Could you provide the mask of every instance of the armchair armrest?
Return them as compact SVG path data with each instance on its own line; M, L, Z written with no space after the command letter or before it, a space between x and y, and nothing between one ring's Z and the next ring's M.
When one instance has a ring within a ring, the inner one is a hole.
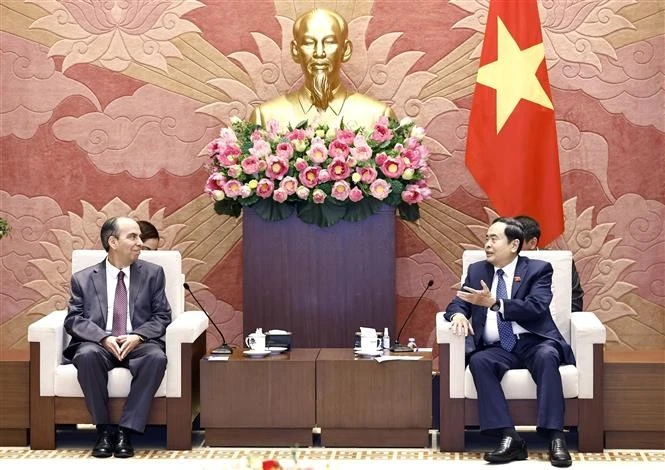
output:
M199 336L207 330L208 326L208 319L202 311L186 311L181 314L167 327L165 340L166 344L167 365L166 374L166 393L167 397L181 397L182 392L181 387L181 355L182 345L194 343Z
M584 399L589 399L594 398L593 394L594 376L594 368L593 345L606 343L606 328L593 312L571 312L571 346L575 355L578 371L579 393L579 398Z
M67 312L66 310L57 310L43 317L37 321L29 325L28 330L28 340L32 343L40 343L40 349L39 362L40 370L40 396L54 396L55 374L56 367L62 363L65 340L64 322Z
M465 337L454 334L451 329L451 323L444 318L444 312L438 312L436 315L436 335L438 344L449 344L450 352L450 374L449 381L450 385L449 398L464 398L465 351Z

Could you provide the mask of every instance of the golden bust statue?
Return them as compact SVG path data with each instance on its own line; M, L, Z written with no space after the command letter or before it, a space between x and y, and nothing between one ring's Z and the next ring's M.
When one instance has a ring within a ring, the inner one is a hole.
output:
M365 95L347 90L341 82L341 65L350 59L352 52L352 44L348 38L348 24L338 13L325 9L313 9L297 18L293 27L293 39L291 43L291 54L295 62L301 65L304 76L304 84L299 90L273 99L259 106L253 111L250 120L265 127L269 120L274 119L282 125L290 124L294 126L306 119L311 122L315 119L332 127L339 127L342 117L347 125L353 123L368 130L382 116L395 117L393 110L385 104Z

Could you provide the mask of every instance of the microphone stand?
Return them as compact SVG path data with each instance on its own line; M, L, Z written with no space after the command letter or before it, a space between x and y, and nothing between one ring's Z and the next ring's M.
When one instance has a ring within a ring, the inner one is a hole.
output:
M222 332L217 326L211 317L204 308L195 296L188 283L183 283L183 287L187 290L209 320L216 330L220 335L222 339L222 344L216 348L212 349L211 354L232 354L232 349L230 345L228 345Z
M430 287L434 284L434 280L430 280L424 290L420 296L417 300L400 329L394 342L390 349L391 352L414 352L413 348L405 345L401 345L399 341L400 336L404 329L406 325L415 311L417 306L423 297Z

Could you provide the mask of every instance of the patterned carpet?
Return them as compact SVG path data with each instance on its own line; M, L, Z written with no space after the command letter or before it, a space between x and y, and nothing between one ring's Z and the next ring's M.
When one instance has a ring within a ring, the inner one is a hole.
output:
M446 470L487 468L487 464L483 461L481 452L445 453L427 449L337 449L318 448L296 449L232 448L216 448L200 447L190 451L138 450L135 458L119 462L115 459L91 459L89 449L61 449L49 451L32 451L27 448L13 447L0 448L0 469L18 469L39 468L43 470L45 465L53 465L57 468L88 469L93 462L96 468L116 467L120 464L124 467L171 469L180 468L210 470L227 469L231 470L260 469L263 460L278 460L284 469L303 469L324 470L374 468L387 469L442 469L444 465ZM665 461L665 450L608 450L601 454L573 453L573 467L588 470L614 468L634 468L636 464L662 468ZM510 468L534 469L551 467L544 452L530 452L528 461L511 463Z

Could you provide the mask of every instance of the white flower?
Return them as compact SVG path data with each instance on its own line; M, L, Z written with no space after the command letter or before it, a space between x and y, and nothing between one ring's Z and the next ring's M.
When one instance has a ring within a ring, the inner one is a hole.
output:
M411 131L411 136L419 140L422 140L425 136L425 129L421 127L414 126Z

